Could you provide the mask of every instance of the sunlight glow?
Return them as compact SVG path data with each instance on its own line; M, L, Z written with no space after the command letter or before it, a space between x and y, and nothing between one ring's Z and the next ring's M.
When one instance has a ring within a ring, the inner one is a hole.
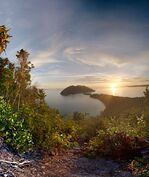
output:
M115 96L116 95L117 87L117 83L112 83L111 86L112 95Z

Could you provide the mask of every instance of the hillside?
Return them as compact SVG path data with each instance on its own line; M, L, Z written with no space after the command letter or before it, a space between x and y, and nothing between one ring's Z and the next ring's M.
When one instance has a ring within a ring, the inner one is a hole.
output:
M85 86L79 85L75 86L73 85L71 86L70 86L64 89L60 94L64 96L67 96L71 94L78 94L83 93L84 94L96 91L90 88Z
M102 114L102 115L107 116L114 116L122 114L133 113L141 113L143 111L144 107L144 98L142 97L134 97L136 98L125 97L115 96L103 94L92 94L91 97L99 100L104 104L106 108Z

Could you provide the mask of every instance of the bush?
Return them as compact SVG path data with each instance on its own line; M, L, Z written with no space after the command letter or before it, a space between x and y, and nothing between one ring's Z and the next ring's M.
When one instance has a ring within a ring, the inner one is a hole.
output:
M107 156L111 157L115 159L131 159L136 156L140 156L141 155L140 151L141 147L139 142L138 139L129 136L123 133L116 133L112 135L106 133L101 131L99 131L98 135L90 140L86 149L87 149L87 154L90 156L97 156L95 155L103 156Z
M96 135L91 138L90 139L86 149L89 156L93 156L97 155L104 156L111 156L112 158L121 159L128 159L132 158L136 156L141 156L140 152L141 148L148 146L147 142L144 137L146 137L147 129L146 130L147 125L144 116L135 116L129 115L129 116L125 118L119 117L108 118L102 119L102 126L96 131Z
M98 130L102 130L105 129L105 126L99 117L88 117L83 120L80 120L78 123L80 128L78 133L79 133L80 140L83 141L87 142L92 138L96 136Z
M134 160L129 164L128 168L129 166L129 168L132 172L132 173L134 176L147 177L149 176L149 159L147 158L138 158Z
M46 104L39 107L40 108L34 107L29 107L25 106L21 111L20 114L25 117L24 118L26 126L30 129L33 137L33 141L36 148L39 148L43 150L49 151L53 151L53 149L64 149L69 148L74 145L73 144L74 142L77 138L77 125L74 121L69 119L67 120L63 119L60 115L57 110L53 109L50 109Z
M99 129L97 136L94 137L90 139L88 143L86 148L87 156L90 157L94 157L98 155L103 156L104 156L106 151L105 150L106 147L104 139L105 139L106 133L104 131L100 130Z
M146 123L144 115L140 115L130 114L129 115L114 117L110 117L102 118L103 123L106 131L110 134L119 133L124 133L129 136L138 137L144 137L146 135L146 131L145 126L146 128Z
M29 149L32 145L32 136L28 129L26 129L24 122L24 121L19 118L18 114L13 112L11 107L6 103L4 101L1 97L0 100L0 133L1 135L4 139L7 144L12 148L17 151L22 153L23 152Z

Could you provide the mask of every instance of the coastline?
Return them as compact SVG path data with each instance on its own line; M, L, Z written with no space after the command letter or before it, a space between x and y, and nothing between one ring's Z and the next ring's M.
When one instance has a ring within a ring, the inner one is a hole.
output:
M104 116L118 116L124 114L129 114L130 112L137 113L143 112L144 108L144 97L136 97L132 98L128 97L115 96L104 94L90 94L90 97L96 99L100 101L105 105L105 109L102 113L101 115Z

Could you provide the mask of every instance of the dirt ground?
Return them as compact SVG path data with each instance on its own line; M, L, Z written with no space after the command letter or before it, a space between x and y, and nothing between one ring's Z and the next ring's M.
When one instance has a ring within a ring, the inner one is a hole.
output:
M85 157L84 156L80 148L69 150L67 152L59 154L59 155L52 156L48 155L44 156L44 158L40 158L40 154L27 156L23 158L17 156L10 152L8 148L2 146L0 149L0 176L7 177L130 177L132 176L130 172L126 169L124 164L110 160L98 158L96 159L89 159Z

